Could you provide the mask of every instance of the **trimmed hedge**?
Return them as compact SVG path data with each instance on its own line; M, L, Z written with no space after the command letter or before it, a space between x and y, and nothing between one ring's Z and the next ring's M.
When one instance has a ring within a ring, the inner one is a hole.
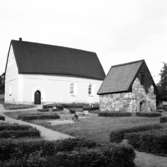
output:
M0 120L3 120L4 122L5 118L5 117L1 115L0 116Z
M54 113L36 113L34 114L22 114L18 116L18 119L25 120L26 121L38 119L59 119L60 117L58 114Z
M87 105L84 105L83 108L83 110L87 110L90 111L95 110L99 110L99 104L95 104L97 103L93 104L88 105L90 104Z
M132 116L132 113L128 112L99 112L98 115L104 117L121 117Z
M32 141L24 141L8 139L6 140L1 140L0 143L0 160L7 160L11 158L15 157L19 158L22 155L26 154L30 154L34 152L39 151L41 152L42 156L49 156L61 151L71 151L75 149L76 148L84 147L89 148L93 148L98 146L95 142L88 140L75 138L73 139L69 139L54 141L55 142L49 141L40 140Z
M9 123L0 123L0 131L9 130L19 131L22 130L23 131L24 130L28 130L32 129L32 127L27 125L12 124Z
M48 167L53 167L53 163L56 167L81 167L119 167L133 167L135 166L133 160L134 162L135 154L133 148L130 146L118 145L117 147L116 145L114 146L105 148L85 149L75 150L71 152L59 152L53 156L48 158Z
M167 116L162 116L164 117L160 117L160 123L166 123L167 121Z
M145 125L133 127L119 130L112 131L110 134L110 142L121 142L123 140L126 133L137 132L141 131L145 131L155 129L160 129L162 128L160 124L153 124L151 125Z
M7 167L53 167L53 165L57 167L79 167L77 166L84 167L117 167L115 166L124 167L135 167L134 163L135 153L133 148L129 145L120 144L118 145L110 145L112 146L107 145L106 147L97 145L94 143L81 139L67 139L65 140L52 142L50 141L23 142L13 142L12 140L4 142L0 141L0 166ZM59 145L64 146L59 148Z
M14 104L6 103L4 105L5 109L13 110L18 109L25 109L34 107L34 105L18 104Z
M143 117L160 117L161 115L161 113L157 112L138 112L137 111L136 116Z
M32 130L16 130L18 131L12 130L8 130L0 131L0 138L14 138L29 137L40 137L40 132L39 131L35 129L30 129Z
M134 147L140 151L151 153L157 154L160 155L167 155L167 129L162 129L158 130L152 130L143 132L129 133L125 134L125 138L129 140L129 143L133 145Z

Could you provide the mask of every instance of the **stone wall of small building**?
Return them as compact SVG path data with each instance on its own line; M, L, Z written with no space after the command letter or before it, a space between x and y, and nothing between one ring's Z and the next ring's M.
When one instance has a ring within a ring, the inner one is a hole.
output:
M130 112L149 112L156 111L156 96L154 92L154 88L152 85L147 92L145 89L141 84L139 79L137 78L136 78L132 86L132 92L125 93L121 93L111 94L100 95L100 110L103 111L120 111L125 112L123 111Z

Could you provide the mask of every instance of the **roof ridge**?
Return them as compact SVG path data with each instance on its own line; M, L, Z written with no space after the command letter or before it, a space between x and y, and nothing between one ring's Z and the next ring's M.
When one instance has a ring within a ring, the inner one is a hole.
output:
M127 65L134 64L140 62L145 62L145 60L144 59L140 59L142 60L133 61L125 63L123 63L111 66L111 68L114 67L122 66Z
M92 51L91 51L80 49L69 47L56 45L44 43L37 42L27 41L22 41L24 40L21 41L12 39L11 42L12 44L12 41L17 42L27 43L31 44L40 45L44 45L50 47L56 47L68 49L79 51L83 52L92 53L95 55L93 56L97 56L96 52Z

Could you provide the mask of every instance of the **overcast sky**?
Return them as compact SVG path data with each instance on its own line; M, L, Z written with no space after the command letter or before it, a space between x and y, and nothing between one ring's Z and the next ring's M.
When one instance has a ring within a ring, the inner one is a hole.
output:
M157 82L159 78L159 73L162 66L162 62L167 62L167 0L0 0L0 74L4 72L6 60L9 44L11 39L17 39L21 37L26 41L45 43L82 49L96 52L103 66L106 73L108 72L109 68L113 65L141 59L145 59L155 81Z

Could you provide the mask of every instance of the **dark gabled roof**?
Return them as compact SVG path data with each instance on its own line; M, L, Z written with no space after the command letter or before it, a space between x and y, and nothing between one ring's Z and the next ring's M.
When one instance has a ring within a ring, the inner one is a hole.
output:
M58 75L63 75L81 77L95 79L99 80L103 80L105 76L105 74L101 64L96 54L97 53L92 52L75 49L70 48L51 45L37 43L22 41L13 40L12 39L11 44L13 47L15 57L18 68L19 73L24 74L37 74Z
M138 72L143 63L145 63L145 61L143 60L138 60L140 61L131 62L129 63L112 66L107 75L100 88L98 92L99 95L102 94L116 93L123 92L128 92L132 83L137 75Z

